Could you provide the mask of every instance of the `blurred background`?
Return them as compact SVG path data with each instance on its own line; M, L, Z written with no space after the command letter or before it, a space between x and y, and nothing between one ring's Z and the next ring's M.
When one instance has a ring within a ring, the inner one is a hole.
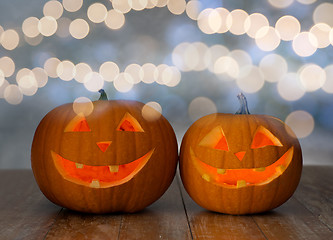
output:
M301 142L305 164L333 164L333 47L333 4L331 0L268 0L258 1L240 0L236 1L198 0L101 0L97 1L69 0L50 1L40 0L6 0L0 2L0 168L30 168L30 149L35 129L45 114L57 106L70 102L79 102L99 99L98 89L104 88L110 99L134 99L145 103L159 110L171 123L175 129L179 144L187 128L200 117L213 112L235 113L239 107L236 95L242 91L248 98L250 113L273 115L288 123L296 133Z

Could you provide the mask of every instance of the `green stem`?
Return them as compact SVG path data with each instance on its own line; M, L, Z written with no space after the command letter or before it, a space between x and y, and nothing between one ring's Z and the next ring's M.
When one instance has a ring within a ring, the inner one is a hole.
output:
M100 89L98 92L101 94L99 99L97 100L108 100L107 96L104 90L105 89Z
M239 93L237 96L238 100L239 98L240 105L241 105L239 109L235 114L250 114L250 112L249 112L246 98L243 93Z

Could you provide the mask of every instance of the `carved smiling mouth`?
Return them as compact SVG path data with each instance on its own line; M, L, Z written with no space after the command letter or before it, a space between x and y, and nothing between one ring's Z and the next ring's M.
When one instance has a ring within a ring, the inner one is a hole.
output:
M95 166L82 164L74 162L70 160L64 158L58 154L53 151L51 151L52 158L59 173L67 180L73 182L77 184L91 187L96 188L105 188L120 185L128 181L134 177L145 165L148 161L154 152L154 148L143 156L129 163L120 165L100 166Z
M210 182L217 185L229 188L238 188L256 185L263 185L268 183L272 181L281 175L288 167L291 161L293 156L294 149L292 146L288 151L281 156L277 161L267 167L259 168L230 169L221 169L213 167L199 160L195 155L193 149L190 150L192 158L194 162L195 167L205 181Z

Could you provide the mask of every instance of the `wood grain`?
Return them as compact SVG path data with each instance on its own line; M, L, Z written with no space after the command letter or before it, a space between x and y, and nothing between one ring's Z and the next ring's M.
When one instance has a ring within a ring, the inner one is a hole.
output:
M333 166L305 166L303 169L303 175L302 173L301 183L298 188L294 195L295 198L309 210L323 223L333 231Z
M3 240L22 239L27 240L34 240L43 239L48 230L53 223L56 217L61 209L47 200L41 192L35 182L31 171L27 170L0 170L0 239Z
M193 239L226 239L230 240L237 239L257 240L266 239L261 231L253 220L251 216L235 216L216 213L208 211L202 208L195 203L189 196L182 185L179 177L178 176L179 187L180 187L184 202L184 206L186 211Z

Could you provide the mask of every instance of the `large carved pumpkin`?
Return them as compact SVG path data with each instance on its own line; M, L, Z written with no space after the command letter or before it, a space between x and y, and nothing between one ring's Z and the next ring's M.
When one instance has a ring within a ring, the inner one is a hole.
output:
M164 193L171 183L174 176L178 158L176 137L170 124L162 115L156 120L147 120L141 115L144 104L135 101L119 100L108 101L103 100L93 102L93 112L87 116L74 113L72 104L66 104L58 107L49 112L41 121L35 133L31 151L31 160L34 176L41 190L48 199L61 206L78 211L99 213L116 212L134 212L142 209L154 202ZM156 112L152 107L149 111Z
M242 109L236 114L227 114L219 113L206 116L196 121L187 131L182 141L180 157L180 173L185 188L194 201L201 206L212 211L231 214L245 214L263 212L274 208L282 204L292 196L299 182L302 168L302 156L299 142L288 126L280 120L272 116L244 114L248 112L245 97L241 94L239 97L242 103Z

